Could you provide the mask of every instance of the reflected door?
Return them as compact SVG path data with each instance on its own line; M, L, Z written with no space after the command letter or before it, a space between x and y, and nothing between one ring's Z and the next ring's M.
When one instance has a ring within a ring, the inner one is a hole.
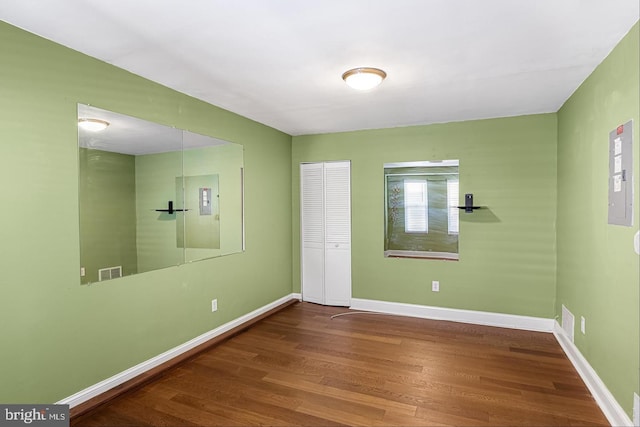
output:
M185 210L183 214L185 219L184 223L176 222L176 228L177 243L178 247L209 249L220 249L219 192L219 177L216 173L210 175L188 176L181 178L176 178L176 192L178 201L183 194Z

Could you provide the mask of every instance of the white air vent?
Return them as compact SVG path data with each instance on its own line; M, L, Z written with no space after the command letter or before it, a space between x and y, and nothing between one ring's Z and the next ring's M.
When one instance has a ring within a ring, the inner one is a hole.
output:
M99 269L99 281L101 281L113 279L117 278L122 277L122 266L119 266L115 267L111 267L107 268Z
M575 322L574 315L562 304L562 328L565 332L571 341L574 342L574 332Z

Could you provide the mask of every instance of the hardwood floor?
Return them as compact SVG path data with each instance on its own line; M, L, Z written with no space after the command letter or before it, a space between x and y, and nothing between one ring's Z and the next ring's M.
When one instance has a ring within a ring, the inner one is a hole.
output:
M72 421L73 426L219 426L268 425L323 426L344 425L384 426L571 426L608 425L607 421L552 334L374 314L353 314L330 318L348 309L298 303L256 324L246 331L172 369L154 381Z

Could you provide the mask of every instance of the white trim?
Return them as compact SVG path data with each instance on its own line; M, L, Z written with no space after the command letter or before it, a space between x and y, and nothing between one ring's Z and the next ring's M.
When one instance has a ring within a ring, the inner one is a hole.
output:
M352 302L351 309L380 312L405 316L458 322L526 330L544 332L552 332L555 323L553 319L542 318L508 314L497 313L438 307L372 300L352 298Z
M459 254L450 252L419 251L405 250L387 250L383 252L385 257L409 258L432 259L441 259L455 261L459 261Z
M91 399L148 371L196 347L277 307L282 304L294 299L300 299L300 294L293 293L285 296L253 311L244 315L173 348L163 353L91 386L55 403L68 405L72 408Z
M559 343L593 396L609 422L613 426L633 426L633 423L626 413L591 366L578 349L558 322L554 322L554 326L553 333Z
M395 168L421 167L434 167L455 166L459 166L459 160L455 159L449 159L451 160L433 161L421 161L399 162L385 163L383 167L388 169Z

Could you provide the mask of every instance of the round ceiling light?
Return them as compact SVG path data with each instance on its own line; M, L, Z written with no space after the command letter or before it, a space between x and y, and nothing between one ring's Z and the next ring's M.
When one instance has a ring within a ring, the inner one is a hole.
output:
M98 132L103 130L107 128L110 123L106 121L98 119L84 118L79 118L78 121L78 126L86 130L93 132Z
M347 71L341 76L347 85L357 90L368 90L377 86L385 79L387 75L383 70L369 67L362 67L356 68Z

